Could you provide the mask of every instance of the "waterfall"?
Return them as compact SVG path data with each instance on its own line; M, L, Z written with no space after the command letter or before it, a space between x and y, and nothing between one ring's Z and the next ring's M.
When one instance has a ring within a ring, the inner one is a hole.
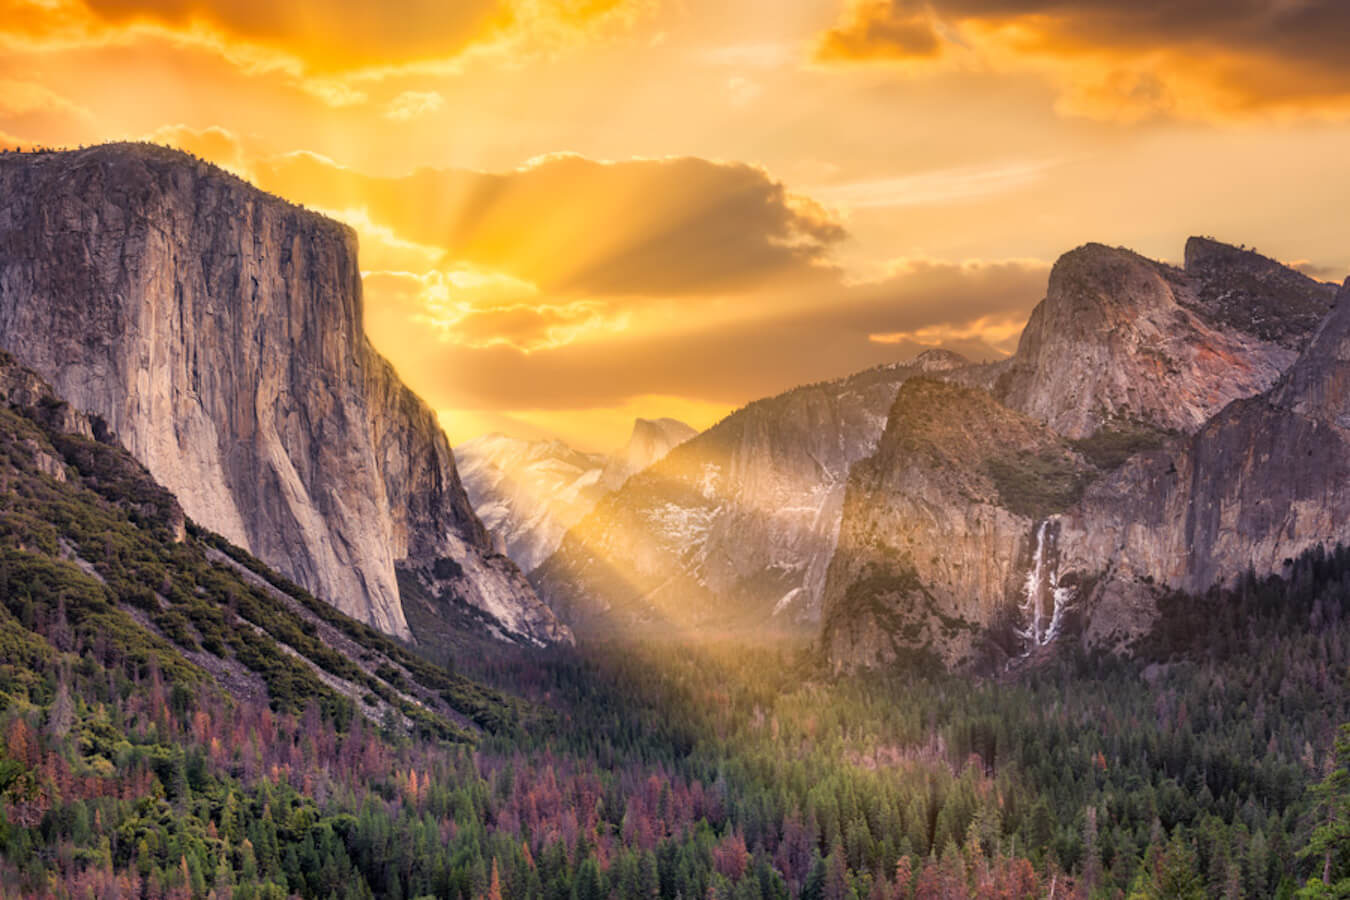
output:
M1036 529L1036 540L1031 567L1027 574L1023 592L1024 598L1020 608L1027 625L1019 633L1028 643L1027 653L1053 642L1060 632L1064 613L1071 603L1074 595L1073 589L1059 584L1058 524L1046 519Z

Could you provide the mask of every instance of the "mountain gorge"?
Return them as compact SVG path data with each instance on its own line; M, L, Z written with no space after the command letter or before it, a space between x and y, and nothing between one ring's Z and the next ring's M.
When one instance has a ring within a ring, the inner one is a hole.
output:
M1094 244L1064 255L1012 358L978 365L943 349L750 403L701 434L673 420L637 420L627 447L610 455L493 435L451 449L431 413L365 340L354 234L184 155L139 144L70 153L0 154L0 346L0 465L0 897L317 898L852 900L1318 897L1319 877L1350 891L1350 855L1323 852L1324 833L1350 822L1350 691L1350 295L1247 250L1192 238L1183 268Z
M672 418L636 420L626 447L609 455L576 450L560 440L527 441L498 434L482 436L454 448L456 460L470 502L488 530L504 544L505 552L526 572L533 570L556 550L567 530L588 513L605 494L618 489L633 475L663 458L669 451L697 433L693 428Z
M897 388L911 377L954 370L969 365L962 357L943 351L930 351L909 364L885 366L832 382L810 385L751 404L673 450L665 459L631 478L570 530L556 553L531 574L541 593L568 623L581 629L658 623L701 628L814 629L820 618L820 597L835 544L850 465L874 451Z
M466 609L501 637L536 644L571 639L513 563L497 552L463 492L448 444L430 409L408 389L365 337L356 238L351 229L257 190L230 174L178 152L146 145L114 144L78 151L5 154L0 163L0 345L47 380L76 408L89 413L179 499L187 516L245 548L344 611L400 638L438 638L438 622Z

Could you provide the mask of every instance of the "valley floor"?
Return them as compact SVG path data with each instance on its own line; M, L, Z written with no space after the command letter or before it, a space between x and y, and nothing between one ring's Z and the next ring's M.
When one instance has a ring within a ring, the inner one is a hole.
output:
M664 898L1291 897L1312 875L1350 875L1345 851L1307 853L1327 815L1312 787L1337 766L1331 751L1338 724L1350 718L1344 675L1350 645L1350 554L1305 557L1289 581L1253 582L1230 594L1177 600L1169 632L1154 634L1135 662L1062 655L1013 682L980 681L920 670L830 680L808 643L613 643L548 654L480 653L462 672L523 695L539 712L483 732L476 745L417 738L355 718L335 719L316 705L292 713L170 683L161 674L61 652L57 621L20 605L4 617L0 782L6 790L0 889L4 896L135 897Z

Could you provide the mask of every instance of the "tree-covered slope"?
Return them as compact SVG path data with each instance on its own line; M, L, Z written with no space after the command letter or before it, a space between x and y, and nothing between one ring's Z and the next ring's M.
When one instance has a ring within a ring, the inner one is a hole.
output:
M7 703L24 703L35 679L67 660L136 682L155 676L171 687L190 691L222 689L235 697L266 701L275 712L300 712L315 702L329 719L343 725L356 715L453 740L471 740L481 727L499 728L516 720L519 706L507 697L430 664L382 634L336 611L219 537L188 523L174 497L118 446L101 421L75 412L37 377L0 354L0 607L8 667L0 688Z

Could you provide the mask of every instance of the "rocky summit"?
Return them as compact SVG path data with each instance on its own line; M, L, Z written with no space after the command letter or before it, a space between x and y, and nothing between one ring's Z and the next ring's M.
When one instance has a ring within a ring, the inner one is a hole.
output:
M1033 310L1012 362L995 390L1005 404L1042 420L1065 437L1086 438L1104 428L1150 427L1166 431L1193 432L1230 401L1265 391L1295 359L1330 308L1335 289L1256 254L1195 237L1188 242L1185 269L1174 268L1123 249L1090 244L1066 254L1053 266L1045 299Z
M851 470L839 544L826 585L823 646L836 669L846 669L922 657L953 667L999 668L1036 658L1057 642L1076 639L1086 646L1125 651L1155 626L1161 600L1178 592L1198 594L1246 575L1280 575L1304 552L1350 541L1350 290L1317 282L1251 251L1193 237L1181 270L1126 251L1091 244L1064 255L1053 269L1046 297L1034 310L1014 356L983 389L973 380L963 386L916 380L902 386L877 451Z
M361 282L355 233L345 226L267 194L222 170L178 152L146 145L114 144L81 151L6 154L0 163L0 345L47 380L75 407L92 415L175 495L190 518L224 536L345 611L394 635L418 638L419 623L433 625L444 613L467 610L489 630L509 639L541 644L570 638L509 559L497 553L463 492L449 446L430 409L400 381L392 366L372 348L363 331Z

